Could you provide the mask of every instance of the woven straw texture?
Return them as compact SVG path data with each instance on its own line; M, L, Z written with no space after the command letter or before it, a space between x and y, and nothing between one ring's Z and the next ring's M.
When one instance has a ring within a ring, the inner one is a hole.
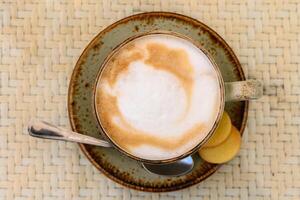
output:
M0 1L0 154L0 199L94 199L146 199L150 200L163 199L171 200L180 199L241 199L246 200L273 199L300 199L300 144L299 140L300 124L300 5L298 0L241 1L237 0L217 1L213 0L203 1L192 0L188 1L125 0L113 1L84 0L65 1L51 0L7 1ZM140 192L128 189L111 181L93 167L81 152L77 144L29 138L26 128L27 122L33 117L46 120L60 126L69 127L67 108L67 92L69 79L76 61L86 45L103 28L119 19L129 15L146 11L161 11L159 10L176 12L196 18L214 29L226 40L236 53L248 77L263 80L265 97L250 104L249 118L241 150L238 156L205 181L195 186L176 192L156 194Z

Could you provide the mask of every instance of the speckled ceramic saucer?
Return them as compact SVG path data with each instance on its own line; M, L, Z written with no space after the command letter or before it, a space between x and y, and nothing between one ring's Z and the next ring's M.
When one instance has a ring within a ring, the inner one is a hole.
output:
M101 68L102 64L111 51L128 38L141 34L153 31L170 31L184 35L196 41L208 51L219 67L225 82L246 80L240 64L237 58L231 49L223 39L215 32L207 26L196 20L179 14L162 12L151 12L131 16L121 20L111 25L98 34L87 46L77 62L71 78L68 97L68 105L70 122L73 130L77 132L98 138L101 138L101 131L95 117L93 106L93 88L96 81L97 74ZM186 175L178 177L167 177L151 174L145 171L142 167L140 163L127 157L116 150L112 148L105 148L88 145L80 144L82 150L94 166L111 179L125 186L142 191L157 192L171 191L181 189L198 183L214 173L221 166L204 162L198 155L194 154L195 166L192 172ZM231 102L225 104L225 109L229 114L234 125L243 133L246 123L248 108L248 102Z

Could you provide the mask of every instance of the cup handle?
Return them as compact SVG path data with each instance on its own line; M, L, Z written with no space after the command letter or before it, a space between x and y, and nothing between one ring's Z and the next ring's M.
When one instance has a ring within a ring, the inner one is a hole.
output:
M245 80L247 81L227 82L225 84L225 101L242 101L254 99L258 99L258 98L262 97L263 93L263 87L261 82L257 80Z

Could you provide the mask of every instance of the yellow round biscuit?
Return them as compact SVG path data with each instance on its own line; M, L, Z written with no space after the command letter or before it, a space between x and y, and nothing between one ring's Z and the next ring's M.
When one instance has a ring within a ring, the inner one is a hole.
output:
M232 123L231 125L231 120L227 112L224 111L222 118L220 121L219 125L216 129L212 136L209 139L203 146L204 147L213 147L218 145L225 141L228 136L230 135L231 129Z
M241 142L241 136L238 130L233 126L232 127L231 132L227 139L222 143L219 145L214 147L204 148L200 149L199 152L200 157L204 160L210 163L221 164L219 163L224 163L232 159L238 152L240 148Z

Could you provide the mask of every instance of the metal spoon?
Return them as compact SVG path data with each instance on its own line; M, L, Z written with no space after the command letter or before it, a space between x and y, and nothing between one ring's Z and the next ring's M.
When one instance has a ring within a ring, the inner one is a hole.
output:
M28 131L31 136L40 138L58 140L68 141L87 144L98 146L107 147L113 147L109 142L92 137L77 133L48 123L43 121L39 121L31 120L28 126ZM178 176L183 175L189 172L193 169L194 163L193 158L190 156L173 163L167 164L150 164L142 163L142 165L148 172L160 175L171 176Z

